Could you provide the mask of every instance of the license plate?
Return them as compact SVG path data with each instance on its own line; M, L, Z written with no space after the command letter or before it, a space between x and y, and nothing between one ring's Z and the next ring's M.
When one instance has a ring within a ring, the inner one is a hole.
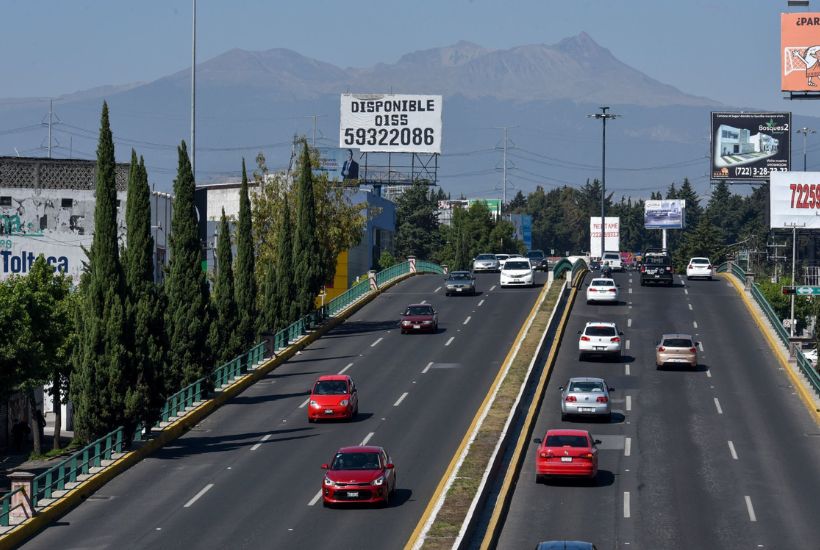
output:
M594 349L597 350L604 350L607 348L604 346L595 346Z
M579 412L593 413L596 410L593 408L579 408Z
M414 330L415 329L419 329L421 328L420 325L413 325Z
M357 491L348 491L347 494L348 498L358 498L359 494L359 492Z
M461 288L457 288L456 290L457 292L461 292L464 290Z
M329 409L325 409L324 412L326 414L333 414L334 412L333 410Z
M659 274L655 274L654 276L655 278L659 278L660 276Z
M572 457L564 456L565 457L561 457L561 461L564 462L570 462L572 461Z

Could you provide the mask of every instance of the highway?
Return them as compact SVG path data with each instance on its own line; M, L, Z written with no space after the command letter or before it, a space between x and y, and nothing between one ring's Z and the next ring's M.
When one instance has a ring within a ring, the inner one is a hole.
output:
M545 276L539 273L535 289L499 289L497 274L478 274L478 296L443 296L443 276L416 276L387 290L343 324L205 419L196 428L107 484L89 499L22 547L29 549L75 549L144 548L159 549L290 548L379 549L402 548L415 527L541 289ZM379 509L362 508L324 509L319 495L323 474L320 464L330 461L337 448L366 442L386 447L396 465L398 489L390 507ZM352 375L360 391L360 414L354 422L309 424L304 409L312 382L320 375L341 372ZM408 303L431 302L439 311L439 333L432 335L401 335L397 327L398 316Z
M533 548L540 540L577 539L594 542L599 549L690 549L820 548L820 432L735 290L724 279L688 281L675 275L676 287L640 287L639 273L615 274L621 289L620 305L586 305L582 288L574 305L532 437L542 437L550 427L586 428L599 440L599 473L595 482L559 481L537 486L534 473L536 445L530 441L498 544L500 549ZM577 375L602 376L615 388L612 422L560 421L560 385ZM577 334L586 321L615 321L623 332L627 347L622 362L578 361ZM655 370L654 345L663 332L691 333L702 345L699 370Z

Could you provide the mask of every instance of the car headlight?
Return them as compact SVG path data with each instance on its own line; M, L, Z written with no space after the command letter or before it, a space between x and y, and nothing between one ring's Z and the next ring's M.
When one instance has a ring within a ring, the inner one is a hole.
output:
M427 325L432 324L432 321L430 320L426 320L422 322L424 323L422 324Z
M310 400L310 406L316 408L320 407L320 405L314 400Z
M348 399L344 399L338 403L340 404L338 405L342 406L346 406L349 404L349 400Z
M375 486L380 486L384 484L385 480L384 476L382 475L377 478L370 483Z
M411 322L407 320L403 320L405 321L402 321L402 325L407 326L408 326L412 323Z
M334 482L331 480L326 476L324 478L324 485L327 486L334 486Z

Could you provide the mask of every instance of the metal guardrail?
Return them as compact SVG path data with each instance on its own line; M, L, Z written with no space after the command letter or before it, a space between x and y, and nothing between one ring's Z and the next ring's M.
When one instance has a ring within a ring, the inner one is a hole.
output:
M741 282L745 284L746 276L746 271L741 268L737 263L733 262L724 262L717 267L716 272L729 272L731 267L731 273L735 275Z
M565 272L573 269L573 264L566 258L561 258L553 267L553 280L557 280L564 275Z
M14 491L11 491L5 494L0 500L0 527L5 527L9 526L9 519L11 511L15 508L10 505L13 498L13 495L19 492L23 492L23 488L19 488Z
M587 264L584 260L579 258L574 263L572 267L571 275L572 285L574 287L579 287L584 277L589 270Z

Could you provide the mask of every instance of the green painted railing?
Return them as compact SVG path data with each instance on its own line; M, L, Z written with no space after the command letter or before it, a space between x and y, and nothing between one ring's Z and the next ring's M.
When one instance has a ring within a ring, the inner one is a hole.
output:
M588 271L588 267L587 262L580 258L573 263L571 274L572 284L575 287L579 287L582 282L584 277Z
M19 492L23 492L22 488L17 489L17 490L6 493L0 500L0 526L5 527L9 526L9 519L10 513L13 509L11 503L13 495Z
M553 280L557 280L563 276L566 271L573 269L573 264L566 258L561 258L553 267Z
M416 269L418 273L425 273L444 274L444 269L439 265L432 262L421 260L416 260ZM409 271L409 265L408 268Z
M731 273L735 275L739 280L745 284L746 276L746 272L735 262L724 262L718 266L716 272L729 272L729 268L731 264Z
M379 286L393 279L397 278L410 272L409 262L402 262L404 263L397 264L379 272L376 275L376 282Z

